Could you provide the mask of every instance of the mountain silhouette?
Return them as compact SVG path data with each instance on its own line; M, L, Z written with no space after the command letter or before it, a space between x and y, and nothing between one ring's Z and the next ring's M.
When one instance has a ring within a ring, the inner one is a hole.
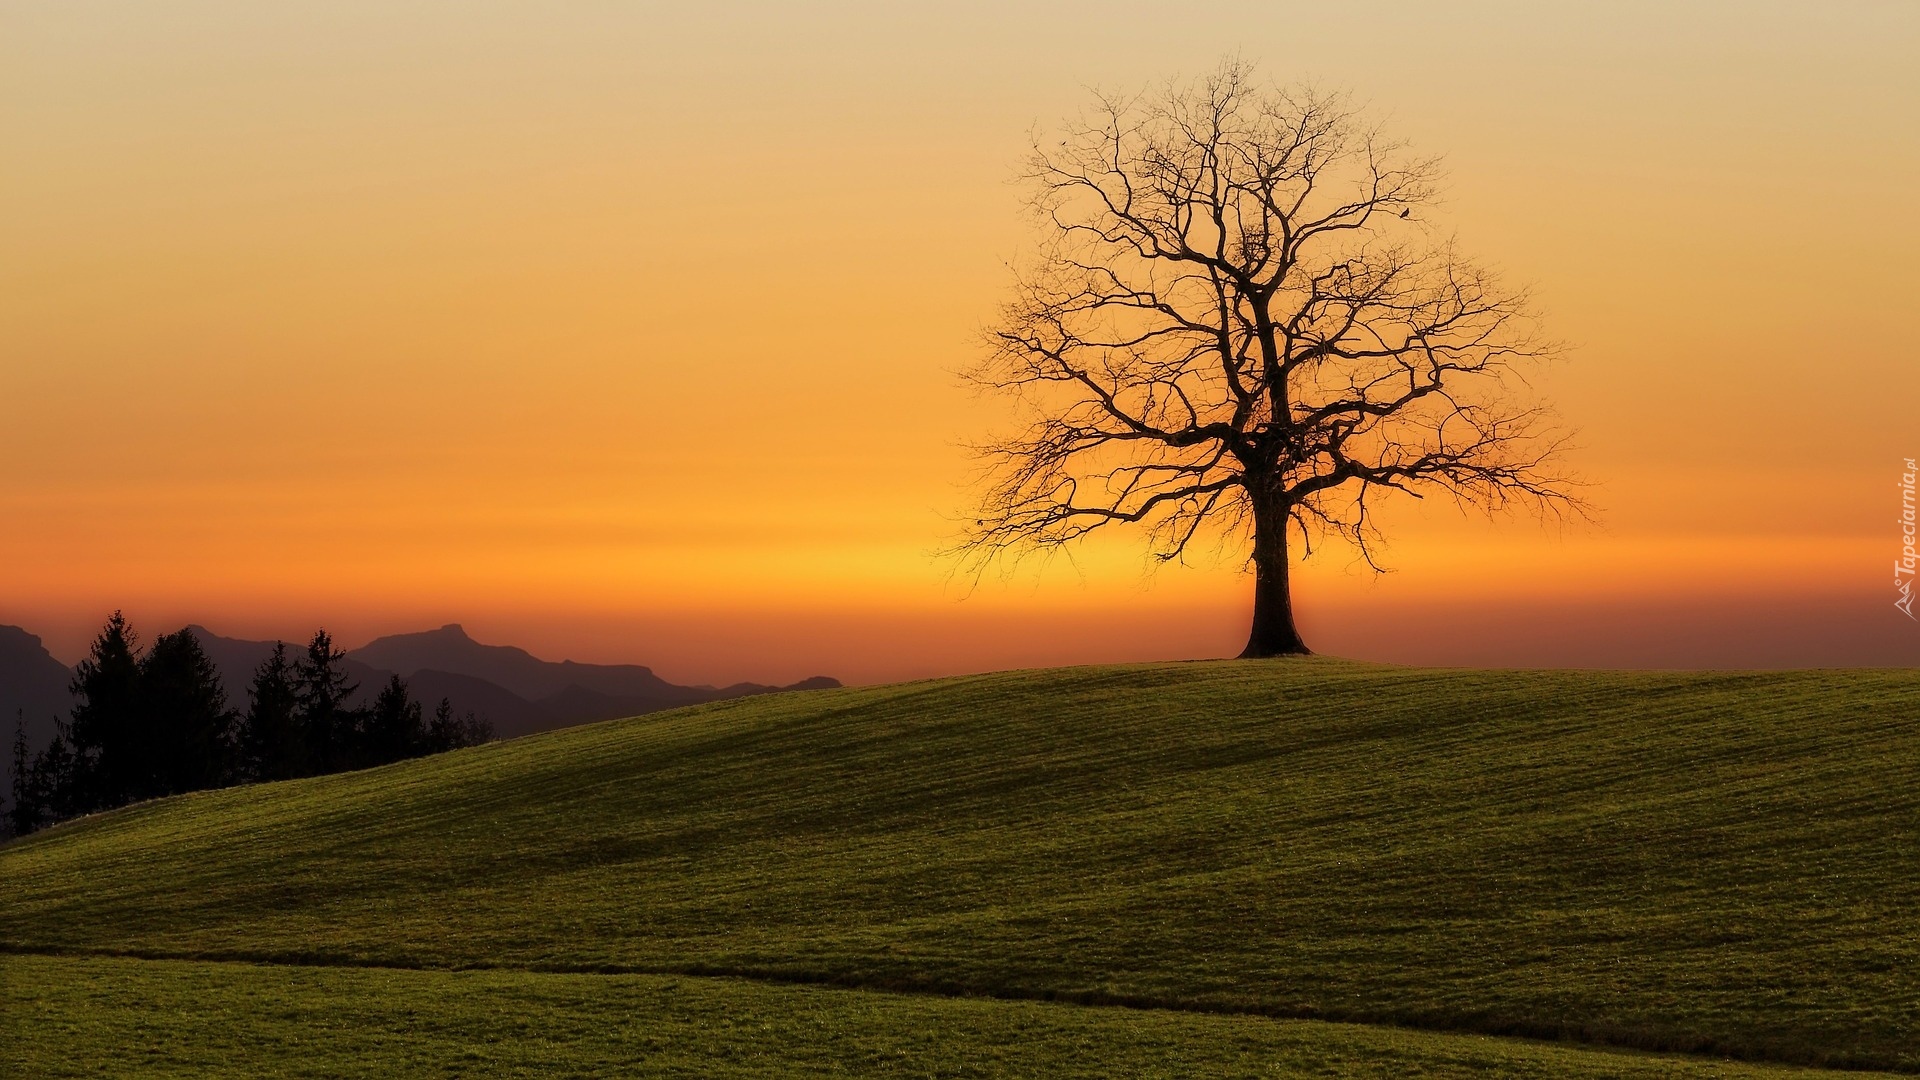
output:
M529 700L548 698L576 687L613 697L670 700L677 704L699 699L698 688L680 687L663 680L646 667L634 665L599 665L541 661L517 647L486 645L474 641L459 624L449 624L437 630L384 636L350 652L361 663L400 673L403 677L424 669L482 678Z
M605 665L542 661L521 648L477 643L456 623L435 630L386 636L348 652L341 668L361 686L356 704L366 704L391 675L400 675L429 712L444 696L459 715L469 712L492 723L496 737L505 738L698 703L789 689L804 690L839 686L839 681L820 675L786 687L741 682L724 688L674 685L640 665ZM235 708L245 708L254 670L271 652L274 643L223 638L198 625L189 627L216 666ZM292 657L303 654L304 645L287 643Z
M68 687L74 672L48 653L38 637L19 627L0 625L0 730L0 795L11 797L12 746L16 719L24 719L30 752L36 752L48 745L54 732L55 718L66 719L72 706Z

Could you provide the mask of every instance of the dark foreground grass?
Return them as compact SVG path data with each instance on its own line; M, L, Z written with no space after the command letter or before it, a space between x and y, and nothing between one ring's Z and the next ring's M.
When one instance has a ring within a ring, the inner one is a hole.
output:
M1828 1064L1920 1070L1920 678L1912 673L1627 674L1430 671L1313 660L1072 669L756 698L557 733L356 774L167 800L76 823L0 849L0 950L592 972L741 973L789 980L1355 1020Z
M0 1074L25 1078L124 1076L199 1078L386 1076L785 1078L799 1076L1082 1079L1211 1077L1479 1080L1809 1080L1831 1072L1651 1056L1480 1036L1413 1032L1352 1025L777 986L732 979L280 967L176 961L0 957L0 1011L17 1022L0 1046Z

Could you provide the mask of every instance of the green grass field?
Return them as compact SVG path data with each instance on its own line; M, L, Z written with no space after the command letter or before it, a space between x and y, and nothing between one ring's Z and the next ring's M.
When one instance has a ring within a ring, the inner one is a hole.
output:
M359 773L164 800L64 826L0 849L0 933L7 1011L101 1033L142 1016L113 994L153 1001L154 1073L202 1074L222 1031L258 1027L257 1047L286 1047L286 1076L383 1052L441 1076L469 1040L500 1061L476 1072L623 1073L646 1029L587 1024L646 1004L686 1061L647 1058L654 1075L773 1075L827 1069L889 1075L1055 1075L1084 1058L1092 1075L1785 1075L1701 1058L1654 1058L1467 1034L1515 1035L1781 1062L1920 1070L1920 677L1908 672L1642 674L1432 671L1316 659L1069 669L747 699L562 732ZM274 1017L363 1013L378 1035L306 1036ZM233 1023L215 1028L164 1003L201 996L229 1002ZM26 1074L55 1074L44 1036L30 1036ZM93 1052L130 1054L139 1041L101 1035ZM1322 1018L1419 1030L1275 1022L1274 1017ZM510 1025L527 1045L484 1041L491 1024ZM792 1008L818 1023L775 1030Z
M1807 1080L1830 1072L1620 1053L1497 1037L1402 1031L1355 1025L772 985L741 979L286 967L173 961L7 957L6 1015L20 1017L19 1040L0 1046L0 1071L9 1076L217 1078L379 1076L635 1076L768 1078L798 1075L1106 1080L1117 1077L1311 1077L1574 1080Z

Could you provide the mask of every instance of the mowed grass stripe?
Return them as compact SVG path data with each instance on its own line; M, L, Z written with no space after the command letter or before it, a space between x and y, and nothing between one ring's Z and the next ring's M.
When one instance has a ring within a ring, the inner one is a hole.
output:
M1920 677L1902 671L1735 674L1433 671L1314 660L1066 669L757 698L594 726L351 775L185 797L105 815L0 849L0 946L446 967L743 971L777 976L1357 1019L1857 1066L1920 1068L1920 797Z
M859 991L773 986L732 979L557 975L520 972L432 972L0 956L0 1011L14 1021L0 1047L0 1070L11 1076L84 1080L103 1075L199 1078L482 1075L490 1077L590 1076L768 1078L799 1075L949 1078L1294 1078L1340 1076L1363 1080L1655 1080L1811 1080L1831 1072L1656 1056L1479 1036L1424 1033L1363 1026L982 1000L913 998Z

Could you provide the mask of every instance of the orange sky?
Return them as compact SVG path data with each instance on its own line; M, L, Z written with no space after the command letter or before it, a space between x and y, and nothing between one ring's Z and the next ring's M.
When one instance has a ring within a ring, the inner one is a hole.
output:
M956 384L1028 234L1009 178L1029 131L1078 109L1088 84L1134 87L1242 54L1270 76L1349 87L1418 147L1447 155L1450 219L1466 248L1534 286L1554 332L1578 347L1542 384L1580 432L1604 524L1571 534L1417 506L1397 510L1391 576L1373 580L1332 550L1303 568L1298 593L1309 643L1350 656L1453 663L1917 663L1920 628L1891 609L1899 459L1920 452L1912 314L1920 224L1920 9L1909 3L1193 5L1073 4L551 5L389 2L324 5L45 3L0 6L0 623L25 624L68 660L116 605L153 632L194 620L235 636L299 636L323 622L345 641L450 622L553 658L644 661L680 681L784 680L823 671L859 682L1017 664L1230 654L1243 637L1248 580L1232 561L1148 573L1124 541L963 596L934 557L967 502L965 440L991 432L1007 411Z

